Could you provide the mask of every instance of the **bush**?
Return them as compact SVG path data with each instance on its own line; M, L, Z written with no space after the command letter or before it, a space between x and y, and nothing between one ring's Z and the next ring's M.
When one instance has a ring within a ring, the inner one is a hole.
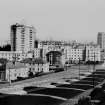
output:
M87 98L83 98L79 100L77 104L74 105L92 105L90 99L86 97Z
M96 88L90 93L91 99L96 100L103 100L104 97L105 99L105 94L103 89L98 87Z

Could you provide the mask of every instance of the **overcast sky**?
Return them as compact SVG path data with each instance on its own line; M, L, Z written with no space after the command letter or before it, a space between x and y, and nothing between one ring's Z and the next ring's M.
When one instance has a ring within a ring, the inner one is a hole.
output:
M50 39L50 38L58 40L69 40L88 41L96 41L98 31L99 32L105 32L105 0L0 0L0 41L4 41L9 39L10 37L10 26L11 24L20 23L25 23L30 25L31 24L36 28L37 32L36 36L40 39Z

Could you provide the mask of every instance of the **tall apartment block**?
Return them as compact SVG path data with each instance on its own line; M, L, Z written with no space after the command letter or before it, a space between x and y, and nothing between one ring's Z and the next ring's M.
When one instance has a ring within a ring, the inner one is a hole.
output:
M99 32L97 38L97 44L101 46L100 47L101 49L105 49L105 32Z
M34 50L34 44L36 32L35 28L31 26L28 26L19 24L15 23L17 24L11 25L11 36L10 34L11 42L11 51L19 51L26 52Z

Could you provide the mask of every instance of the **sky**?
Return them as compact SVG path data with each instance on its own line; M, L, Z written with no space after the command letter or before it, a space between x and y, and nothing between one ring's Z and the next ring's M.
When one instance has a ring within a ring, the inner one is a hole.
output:
M18 23L30 25L34 26L36 29L36 37L39 39L44 40L48 39L57 40L76 40L80 42L92 41L96 41L98 32L105 32L105 0L0 0L0 42L2 42L10 39L10 26L13 24Z

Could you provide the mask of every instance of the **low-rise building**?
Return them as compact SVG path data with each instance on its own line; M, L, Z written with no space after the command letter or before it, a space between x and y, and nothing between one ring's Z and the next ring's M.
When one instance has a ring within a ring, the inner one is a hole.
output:
M44 62L42 59L38 59L29 58L25 59L23 61L19 62L8 62L4 64L1 64L0 67L0 80L3 81L8 81L8 82L16 80L20 78L26 78L30 76L30 73L34 75L35 77L35 74L42 73L40 72L44 73L49 72L49 63Z
M19 77L26 78L24 77L28 77L28 71L29 71L27 67L24 63L17 62L13 63L14 62L8 62L6 65L5 72L6 70L5 75L5 80L8 81L15 80Z
M30 73L33 73L34 76L35 74L43 72L44 73L45 72L49 72L49 63L48 63L44 61L40 58L30 58L26 59L23 61L26 65L29 70Z

